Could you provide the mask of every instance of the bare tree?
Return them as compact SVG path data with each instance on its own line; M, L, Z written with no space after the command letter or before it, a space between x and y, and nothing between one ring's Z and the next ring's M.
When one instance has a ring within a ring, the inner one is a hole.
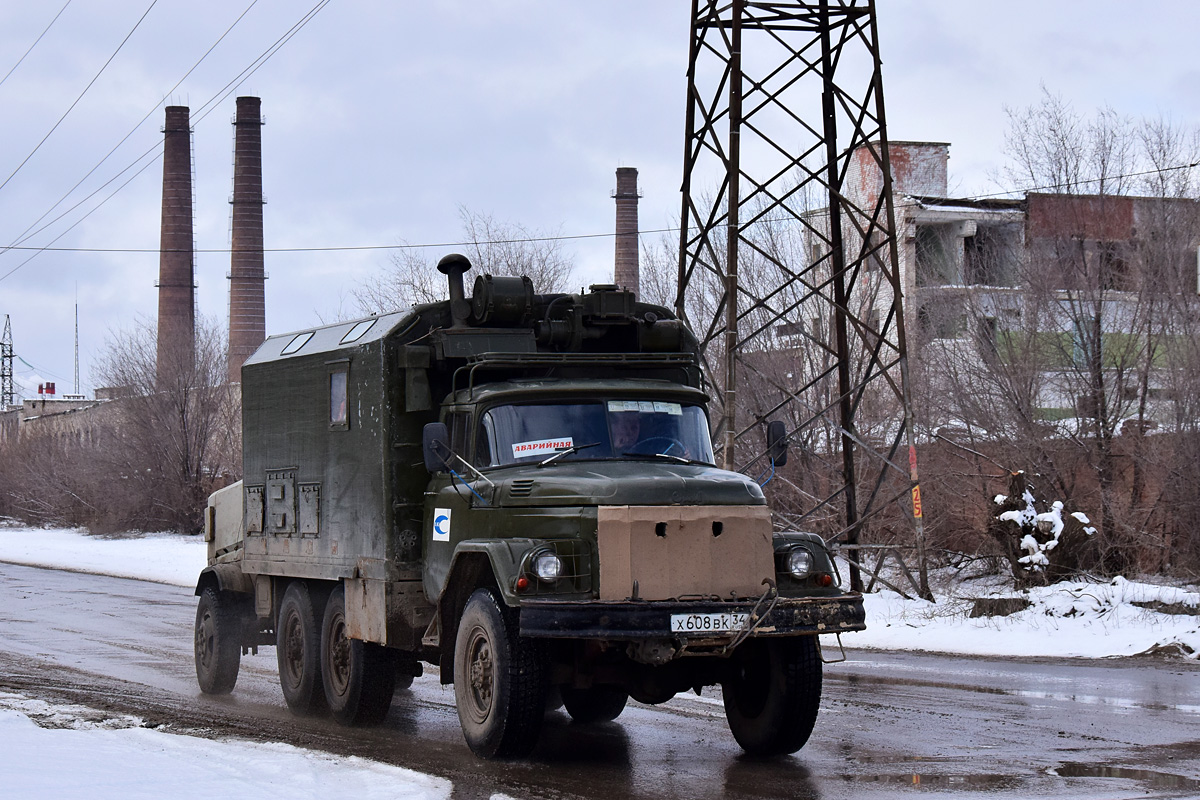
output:
M122 397L118 400L108 456L112 479L125 489L116 493L130 501L129 522L140 525L194 533L201 525L201 512L210 491L240 477L240 399L225 381L225 345L221 330L213 320L198 320L194 359L180 358L160 369L157 361L155 328L148 321L111 335L96 372L101 381L121 390Z
M1106 108L1086 117L1047 91L1038 105L1009 112L1006 177L1016 189L1037 189L1026 196L1026 239L1013 290L984 286L958 287L965 300L966 320L957 334L927 334L916 358L928 420L954 421L963 445L992 463L974 459L975 480L982 482L995 465L1036 474L1051 493L1080 509L1090 508L1099 523L1093 568L1112 574L1132 569L1162 567L1168 546L1161 531L1180 527L1161 500L1195 470L1176 451L1197 427L1198 360L1192 344L1197 330L1195 259L1200 233L1194 186L1195 135L1163 120L1133 122ZM996 296L1007 295L1011 316L996 319ZM1146 431L1166 423L1173 436L1147 438Z
M561 238L514 223L499 221L489 214L475 212L460 206L459 213L466 245L464 249L477 275L488 274L499 276L527 276L531 278L536 291L543 293L562 292L570 288L574 268L570 257L564 252ZM434 266L445 253L430 254L425 250L405 248L396 253L388 270L370 279L351 292L361 313L377 313L445 299L446 281Z
M202 509L210 492L241 477L240 406L237 387L224 384L226 348L221 329L211 320L199 319L194 356L182 357L158 369L156 336L153 324L147 321L110 334L95 374L115 398L63 419L62 423L31 428L17 443L8 445L0 461L0 485L7 511L31 523L79 526L101 533L135 530L171 530L192 534L200 529Z

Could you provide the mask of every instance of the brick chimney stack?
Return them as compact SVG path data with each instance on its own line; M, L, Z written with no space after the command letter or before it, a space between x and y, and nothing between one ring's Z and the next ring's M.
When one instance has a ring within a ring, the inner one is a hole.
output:
M173 375L190 373L195 359L195 299L191 135L189 121L189 108L185 106L170 106L165 109L163 187L161 212L159 294L157 341L157 377L160 384L168 383Z
M619 167L616 171L617 188L613 195L616 203L616 222L614 282L619 286L633 291L636 297L639 291L639 273L638 206L639 194L637 186L638 169L631 167Z
M234 172L232 207L232 229L228 353L228 376L230 382L240 382L240 370L243 363L265 339L265 292L261 134L261 99L257 97L238 97L236 102Z

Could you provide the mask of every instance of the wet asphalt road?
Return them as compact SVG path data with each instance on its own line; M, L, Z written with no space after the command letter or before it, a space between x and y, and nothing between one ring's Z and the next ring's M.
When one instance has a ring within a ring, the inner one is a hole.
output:
M1180 660L1130 659L1116 661L1004 660L850 651L848 662L826 666L823 707L812 741L795 757L763 762L744 758L726 729L718 689L699 698L689 695L655 708L632 704L615 723L580 727L559 711L549 715L541 744L529 760L505 763L480 762L470 754L461 738L450 689L428 674L398 696L381 729L344 729L325 719L295 719L288 714L276 681L274 648L244 659L237 689L229 698L208 698L196 689L190 649L195 602L189 590L143 582L0 564L0 691L131 714L180 733L270 740L370 758L447 778L454 783L453 798L488 798L498 792L517 798L864 798L893 797L1083 798L1200 797L1200 664Z

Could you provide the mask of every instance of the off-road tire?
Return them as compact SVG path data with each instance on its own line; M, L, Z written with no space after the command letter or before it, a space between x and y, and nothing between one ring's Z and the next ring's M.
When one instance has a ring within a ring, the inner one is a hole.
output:
M733 672L722 684L724 705L729 726L736 741L749 754L755 756L773 756L794 753L804 746L812 732L819 709L822 679L822 667L815 635L780 639L749 639L735 651L731 665Z
M202 692L215 695L228 694L234 689L239 672L241 651L242 615L242 604L236 595L208 586L201 592L196 611L194 652L197 681Z
M478 589L469 598L459 622L454 658L454 683L457 710L466 743L477 756L488 758L512 758L526 756L536 744L543 722L545 702L545 654L541 643L518 636L517 612L506 607L490 589Z
M565 687L561 689L563 703L568 713L575 722L585 723L605 722L614 720L623 712L629 697L628 693L616 687L601 686L584 689Z
M290 583L283 596L276 628L276 644L280 683L288 708L297 715L309 715L324 709L324 694L320 663L321 638L319 609L323 611L324 592L311 592L307 582L297 580Z
M395 660L387 649L377 644L348 638L345 611L345 594L343 586L339 585L332 592L326 604L321 627L320 656L324 695L331 714L336 721L345 725L373 725L381 723L390 709L397 678Z

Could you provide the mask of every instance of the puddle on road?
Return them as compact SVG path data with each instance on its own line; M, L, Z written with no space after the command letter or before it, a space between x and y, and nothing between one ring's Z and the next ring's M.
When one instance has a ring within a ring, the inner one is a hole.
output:
M1152 789L1200 789L1200 781L1179 775L1142 769L1109 766L1109 765L1069 762L1047 771L1051 774L1067 778L1117 778L1137 781Z
M1169 704L1141 701L1125 698L1075 693L1022 690L1000 690L1000 693L1015 697L1080 703L1107 706L1127 711L1142 710L1172 711L1191 714L1200 714L1200 705L1184 704Z
M895 775L868 775L840 776L844 783L898 786L909 786L915 789L980 789L992 791L1014 789L1027 779L1023 776L988 774L960 775L932 775L916 773Z
M1148 710L1157 711L1171 711L1192 714L1200 714L1200 705L1190 704L1171 704L1125 698L1070 692L1014 689L984 685L972 685L953 682L877 676L851 673L835 677L852 686L863 684L911 686L927 687L965 691L981 694L992 694L1027 699L1069 702L1112 707L1124 711Z
M845 774L826 777L831 781L847 784L904 787L916 790L978 790L992 792L1012 792L1027 787L1036 774L927 774L923 765L929 765L928 769L938 769L932 765L959 762L963 767L968 764L961 759L952 757L914 758L910 756L893 756L881 754L846 756L845 761L861 765L906 765L913 771L885 774ZM1161 790L1188 790L1200 797L1200 781L1180 775L1145 769L1079 762L1066 762L1056 767L1043 769L1042 775L1060 778L1082 778L1121 779L1135 782L1146 791Z
M964 761L961 757L922 756L902 755L854 755L845 757L844 760L862 764L893 764L902 763L907 764L930 763L950 763Z
M832 779L847 784L905 787L915 789L956 790L1013 791L1027 785L1030 775L975 774L925 774L916 772L904 774L863 775L842 775ZM1200 790L1200 781L1183 776L1150 770L1070 762L1045 771L1047 775L1063 778L1087 778L1120 779L1134 781L1146 790Z

